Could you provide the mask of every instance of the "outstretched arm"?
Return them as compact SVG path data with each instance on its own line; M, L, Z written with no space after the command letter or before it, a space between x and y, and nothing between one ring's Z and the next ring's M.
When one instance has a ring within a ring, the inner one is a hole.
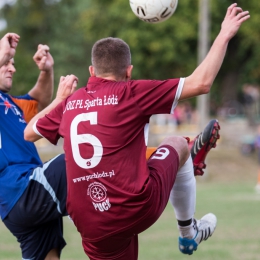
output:
M7 62L14 57L16 50L20 37L20 36L14 33L7 33L0 41L0 67L1 67Z
M43 117L47 114L52 110L60 103L75 91L76 87L77 87L78 79L76 76L72 75L68 75L68 76L60 78L60 81L57 92L56 97L47 107L32 118L25 129L24 134L24 139L28 141L34 142L40 139L42 137L40 136L34 132L33 127L34 123L39 119Z
M219 70L223 62L226 52L229 41L232 39L239 29L242 24L243 23L250 18L249 11L243 11L236 3L231 5L228 9L225 17L222 23L221 29L212 46L209 52L206 57L190 76L186 78L184 84L182 92L180 99L181 100L208 93Z
M54 85L54 76L53 69L54 61L49 51L49 46L40 44L33 58L40 71L40 74L36 83L34 87L30 90L28 94L36 100L38 101L38 110L40 111L46 107L51 101L53 95Z

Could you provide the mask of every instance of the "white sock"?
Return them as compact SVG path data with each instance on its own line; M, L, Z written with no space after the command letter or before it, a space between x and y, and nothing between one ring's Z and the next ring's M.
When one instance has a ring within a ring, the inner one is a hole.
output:
M186 221L193 218L195 212L196 200L196 178L195 180L193 165L191 155L185 163L178 171L174 185L170 194L170 198L169 199L175 211L176 219L182 221ZM187 227L180 227L183 231L183 235L186 236L184 233L188 232L188 235L192 233L191 228L187 228L185 232L184 229ZM189 229L191 231L186 231ZM193 226L193 222L191 225Z
M194 224L192 220L192 223L190 225L186 226L185 227L181 226L178 225L179 232L181 237L184 238L190 239L194 238L195 234Z

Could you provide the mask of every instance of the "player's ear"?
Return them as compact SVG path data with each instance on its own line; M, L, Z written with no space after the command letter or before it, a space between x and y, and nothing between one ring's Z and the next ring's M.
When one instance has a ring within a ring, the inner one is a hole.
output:
M91 66L93 65L89 66L89 71L91 76L97 76L95 74L95 70L93 66Z
M126 72L126 79L129 80L131 79L132 72L133 68L133 65L129 65Z

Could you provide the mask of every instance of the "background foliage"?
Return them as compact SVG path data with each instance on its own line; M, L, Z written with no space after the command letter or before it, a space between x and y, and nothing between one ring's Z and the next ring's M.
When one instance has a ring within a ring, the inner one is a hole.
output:
M8 26L1 34L11 31L18 33L21 37L15 60L18 69L14 79L14 85L13 94L22 94L30 89L35 84L38 72L32 57L39 43L49 44L55 63L55 85L57 85L60 75L73 74L78 76L80 80L79 86L85 85L89 76L88 67L91 62L90 58L91 46L98 39L109 36L122 38L129 44L132 51L132 62L134 66L133 78L155 78L162 79L174 77L185 77L192 73L197 65L198 19L199 0L180 0L175 14L167 21L157 24L149 24L140 20L132 13L128 0L112 0L108 1L94 0L77 1L73 0L17 0L14 5L6 5L0 10L2 18L6 19ZM259 61L260 57L260 47L258 43L260 32L258 23L260 16L258 0L243 1L239 0L236 2L245 10L250 10L251 18L240 29L237 35L231 40L225 60L220 72L217 77L212 90L211 100L219 105L228 100L236 99L243 83L258 83L260 79ZM219 31L227 8L233 1L229 0L210 1L211 20L210 38L212 43Z

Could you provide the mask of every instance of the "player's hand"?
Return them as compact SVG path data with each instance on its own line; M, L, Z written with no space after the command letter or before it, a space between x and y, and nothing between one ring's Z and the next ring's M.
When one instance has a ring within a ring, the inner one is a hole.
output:
M78 82L78 78L74 75L68 75L65 77L61 76L56 96L56 99L60 101L64 100L66 98L73 93L76 89Z
M0 60L3 64L13 58L15 54L16 50L20 37L18 34L12 33L7 33L0 41Z
M240 6L239 8L235 2L234 4L230 5L228 9L225 17L222 23L221 30L221 32L219 32L229 40L236 34L242 23L249 19L250 18L249 11L243 11L243 10Z
M33 57L34 60L39 69L39 70L44 71L48 71L52 70L54 63L53 57L51 55L49 51L50 50L48 46L46 45L39 44L38 47L37 51Z

